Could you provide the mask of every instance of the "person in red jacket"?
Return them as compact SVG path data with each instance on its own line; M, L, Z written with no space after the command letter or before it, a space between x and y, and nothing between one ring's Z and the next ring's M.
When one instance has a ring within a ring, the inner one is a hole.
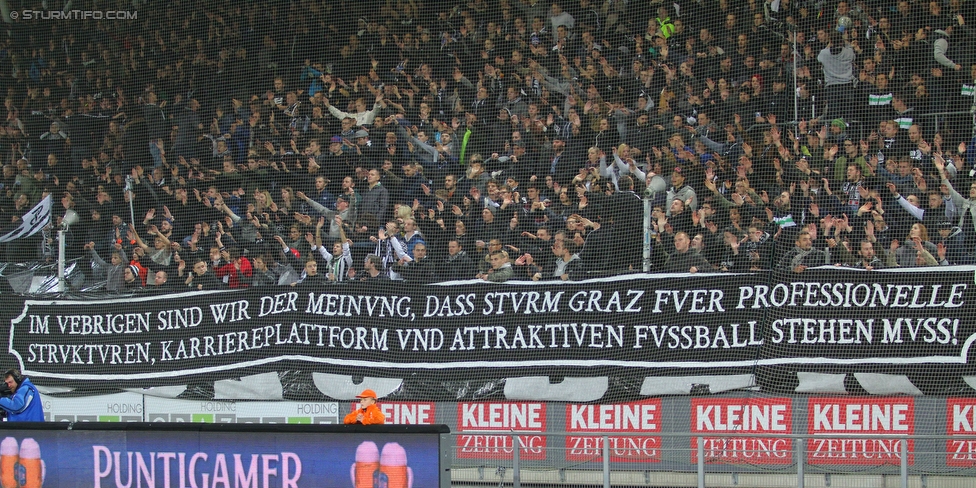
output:
M344 424L380 425L385 423L385 416L378 406L375 392L370 389L366 389L361 394L356 397L360 399L360 406L352 412L346 415L344 419Z
M220 259L219 263L213 267L216 276L227 284L229 288L235 289L247 287L253 272L250 262L246 257L241 256L237 249L230 249L220 248Z

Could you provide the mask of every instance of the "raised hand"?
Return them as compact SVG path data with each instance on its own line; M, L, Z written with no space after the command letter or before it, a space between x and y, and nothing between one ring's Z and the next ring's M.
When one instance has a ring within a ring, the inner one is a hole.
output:
M705 187L709 190L713 192L717 192L717 189L716 184L713 179L709 178L706 178L704 182Z
M945 161L941 153L937 153L933 155L932 160L934 165L940 174L941 176L945 170Z
M844 230L848 231L853 229L850 225L849 217L847 214L843 214L843 216L835 221L835 224L838 230Z
M733 254L737 254L741 244L739 241L738 236L733 235L729 242L729 245L733 253Z
M833 226L835 222L835 218L832 215L828 215L823 218L822 222L824 227L825 232Z
M895 183L888 181L886 185L892 195L896 197L899 196L899 191L898 193L897 187Z
M924 248L920 237L917 236L912 238L913 245L917 251L922 251Z
M839 151L839 147L837 145L833 145L827 149L824 154L824 158L828 160L832 160L836 155Z

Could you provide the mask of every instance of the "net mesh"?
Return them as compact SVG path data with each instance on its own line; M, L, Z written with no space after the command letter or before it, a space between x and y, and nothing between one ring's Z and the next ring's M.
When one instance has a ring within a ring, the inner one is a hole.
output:
M10 321L10 358L40 385L69 396L137 389L194 400L347 401L368 386L394 402L435 402L461 430L530 428L535 399L571 432L661 432L649 419L671 410L685 417L665 430L704 432L774 432L777 425L803 425L807 432L914 432L914 419L933 417L926 431L967 432L969 403L912 402L911 396L971 396L973 372L968 360L974 243L973 40L967 25L974 2L712 2L486 1L430 2L152 3L0 2L6 34L0 64L7 119L0 131L4 315ZM794 441L744 438L740 447L769 453L756 463L775 466ZM710 438L714 460L749 464L725 456L717 438ZM593 445L566 459L588 462ZM588 407L614 405L605 420ZM567 451L589 436L566 437ZM613 442L647 447L636 437Z

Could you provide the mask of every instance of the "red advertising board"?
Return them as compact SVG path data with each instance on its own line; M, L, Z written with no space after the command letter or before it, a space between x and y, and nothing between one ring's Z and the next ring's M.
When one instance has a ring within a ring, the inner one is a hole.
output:
M946 464L951 467L971 467L976 466L976 439L953 439L952 436L971 436L976 435L976 398L946 398L946 433L949 437L946 442Z
M787 437L728 437L720 434L736 433L781 434L785 436L792 434L792 400L788 398L692 398L691 432L703 438L705 463L789 464L793 462L793 440ZM698 461L697 436L691 439L691 454L693 463Z
M808 434L826 436L809 439L807 447L807 461L812 464L838 465L843 464L866 465L900 464L902 442L907 442L908 462L913 465L914 441L897 439L897 435L913 435L915 423L914 402L911 397L886 398L864 397L815 398L808 399ZM866 438L825 437L838 434L881 434L886 437Z
M435 425L435 403L431 402L383 402L378 404L379 407L385 416L385 424L391 424L414 425ZM361 407L359 403L352 403L351 411Z
M520 458L528 460L544 460L546 456L546 404L541 402L463 402L458 404L458 425L457 458L512 459L513 436L506 432L513 431L531 432L517 436L520 449ZM499 431L499 434L462 434L467 431ZM540 435L532 435L537 431Z
M586 404L566 404L566 431L579 435L569 435L565 437L566 461L603 461L604 435L607 435L607 442L611 461L620 462L660 462L661 437L632 435L636 433L644 434L661 432L661 399L653 399L636 402L600 405Z
M435 404L432 402L384 402L379 404L382 411L386 417L386 424L427 425L431 425L435 424Z

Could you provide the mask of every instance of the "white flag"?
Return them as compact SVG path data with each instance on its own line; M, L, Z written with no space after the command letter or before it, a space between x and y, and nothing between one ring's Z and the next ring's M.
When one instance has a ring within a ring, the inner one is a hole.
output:
M51 204L52 200L50 195L49 195L22 217L20 225L0 236L0 243L7 242L30 236L38 232L50 222L51 214Z

